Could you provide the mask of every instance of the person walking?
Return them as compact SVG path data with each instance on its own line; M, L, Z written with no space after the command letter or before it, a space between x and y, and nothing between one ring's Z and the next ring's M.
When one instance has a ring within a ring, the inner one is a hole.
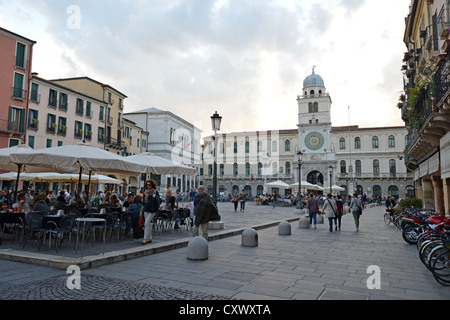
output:
M335 223L335 230L341 230L341 220L343 213L344 204L340 195L337 195L336 203L337 207Z
M277 192L275 191L273 191L273 194L271 200L272 200L273 208L276 208Z
M232 201L234 205L234 209L236 213L239 201L239 197L240 197L238 193L238 191L239 190L235 189L232 197Z
M317 220L317 214L319 210L319 204L317 199L315 198L313 193L311 193L307 203L306 209L307 208L309 215L309 223L312 227L313 224L313 228L316 229Z
M322 212L324 213L326 218L328 218L329 222L329 231L332 232L333 230L333 221L334 221L336 217L337 207L336 202L332 197L331 193L328 193L325 200L322 208Z
M362 203L360 199L358 197L357 193L354 193L350 204L350 208L353 216L356 228L356 231L359 231L359 222L360 216L362 212Z
M200 185L197 190L198 190L198 194L194 201L194 222L193 237L198 236L201 229L202 237L208 241L208 237L209 223L214 210L217 210L209 194L206 193L203 185Z
M151 222L159 209L160 203L161 205L161 200L158 192L156 189L156 182L153 180L148 180L145 184L146 188L144 192L144 204L140 212L140 216L144 215L145 222L144 229L144 239L141 244L152 243L152 226Z
M240 203L240 211L243 211L243 213L245 209L245 205L247 198L247 196L244 190L243 189L241 194L240 195L240 199L239 197Z

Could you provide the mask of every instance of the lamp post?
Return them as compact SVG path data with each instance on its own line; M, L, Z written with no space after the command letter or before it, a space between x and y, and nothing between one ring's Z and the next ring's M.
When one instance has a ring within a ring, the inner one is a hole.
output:
M303 153L299 150L297 153L298 158L299 174L299 185L298 198L297 205L298 209L301 209L301 168Z
M330 194L332 194L332 180L333 168L330 164L329 169L330 183L329 182L330 188Z
M217 206L217 131L220 131L220 127L222 118L216 111L214 115L211 118L212 129L214 132L214 155L213 176L213 201L216 206Z

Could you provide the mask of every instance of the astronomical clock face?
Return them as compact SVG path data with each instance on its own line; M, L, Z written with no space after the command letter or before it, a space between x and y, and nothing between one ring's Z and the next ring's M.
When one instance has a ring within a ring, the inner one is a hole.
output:
M321 133L317 132L312 132L308 134L305 139L305 144L308 149L313 150L313 151L318 150L322 147L324 143L324 139Z

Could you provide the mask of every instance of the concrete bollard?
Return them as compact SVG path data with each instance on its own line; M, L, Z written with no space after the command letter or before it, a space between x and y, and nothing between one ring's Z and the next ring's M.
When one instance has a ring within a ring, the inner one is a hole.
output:
M303 217L299 219L299 228L306 229L308 229L310 225L309 224L309 217L307 216L303 216Z
M254 229L250 228L245 230L244 231L242 234L241 241L241 245L247 247L257 247L258 245L258 234Z
M278 228L278 234L281 235L291 235L291 224L286 221L281 221Z
M205 238L204 238L200 236L196 236L191 239L188 244L187 253L187 258L191 260L207 260L208 258L208 243Z

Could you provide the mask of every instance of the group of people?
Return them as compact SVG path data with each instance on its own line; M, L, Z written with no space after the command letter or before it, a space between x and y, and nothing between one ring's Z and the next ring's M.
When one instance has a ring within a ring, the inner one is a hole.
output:
M340 195L338 195L334 198L329 192L326 196L326 198L321 208L320 209L319 200L311 193L306 206L309 216L309 223L312 228L316 229L317 219L317 214L324 214L325 218L327 218L329 223L329 231L333 233L333 223L334 225L334 231L341 230L341 220L344 213L344 202ZM355 192L348 203L348 209L353 215L356 231L359 231L359 223L364 205L361 199L359 198L357 193Z
M235 188L231 201L233 203L235 212L236 212L239 204L240 202L240 210L241 212L245 212L245 206L247 199L247 195L243 189L239 195L237 188L236 190Z

